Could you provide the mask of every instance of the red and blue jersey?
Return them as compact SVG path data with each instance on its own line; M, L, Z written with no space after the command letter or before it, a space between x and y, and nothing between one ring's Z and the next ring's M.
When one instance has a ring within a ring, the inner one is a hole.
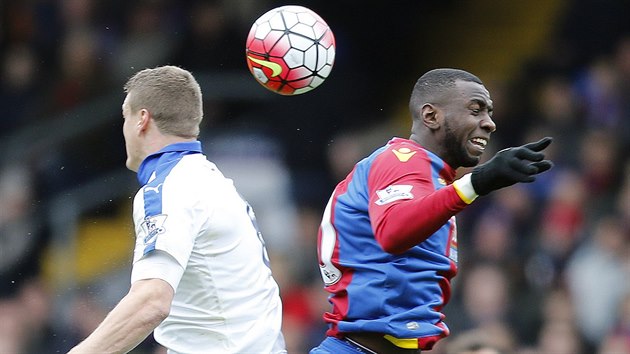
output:
M318 254L322 275L332 308L323 318L330 325L327 335L342 338L348 332L370 332L381 333L400 347L430 349L436 341L450 334L441 310L449 300L451 291L450 280L457 272L457 239L455 215L468 205L458 194L452 185L456 171L435 155L411 140L394 138L357 164L349 175L337 185L326 207L318 236Z

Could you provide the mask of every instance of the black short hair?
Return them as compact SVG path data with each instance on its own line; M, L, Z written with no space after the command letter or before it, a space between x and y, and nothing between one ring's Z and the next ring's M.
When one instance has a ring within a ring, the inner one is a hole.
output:
M433 103L441 98L442 94L454 86L456 81L465 81L474 82L483 85L483 82L476 76L464 70L449 68L439 68L428 71L419 78L415 84L410 99L410 108L412 112L425 103Z

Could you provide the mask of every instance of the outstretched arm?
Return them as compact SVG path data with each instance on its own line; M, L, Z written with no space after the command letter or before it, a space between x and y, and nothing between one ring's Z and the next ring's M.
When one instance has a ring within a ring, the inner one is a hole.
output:
M389 253L401 253L424 241L469 204L479 195L485 195L495 190L519 183L533 182L538 174L548 170L553 166L552 162L545 159L545 155L542 151L551 143L552 138L544 138L539 141L500 151L489 161L474 168L472 172L462 177L451 185L435 190L433 184L429 162L421 159L410 161L404 164L394 162L389 164L382 170L387 171L374 176L376 189L383 187L383 182L393 181L395 183L388 188L399 188L404 185L409 189L407 193L401 192L394 202L377 205L378 191L370 195L370 213L375 236L382 248ZM387 176L388 173L394 176L398 175L403 176L397 180Z
M147 279L134 282L129 292L107 316L92 334L69 352L69 354L92 353L127 353L140 343L168 316L174 293L173 288L165 281L161 279Z

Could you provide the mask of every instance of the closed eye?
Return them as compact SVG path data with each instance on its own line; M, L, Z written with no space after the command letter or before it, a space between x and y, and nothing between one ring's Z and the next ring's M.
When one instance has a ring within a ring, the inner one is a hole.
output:
M478 115L483 111L487 111L488 115L492 118L493 111L493 107L487 104L485 101L481 100L473 100L470 105L469 108L474 116Z

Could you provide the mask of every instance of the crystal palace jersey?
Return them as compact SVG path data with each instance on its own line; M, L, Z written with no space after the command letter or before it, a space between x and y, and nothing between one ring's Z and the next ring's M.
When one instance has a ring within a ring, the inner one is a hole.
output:
M437 156L410 140L395 138L358 163L346 179L338 184L326 206L318 237L318 253L321 271L332 308L323 318L330 325L327 335L342 338L349 332L370 332L381 333L396 345L407 348L430 349L437 340L448 335L449 331L443 320L441 310L450 298L450 280L457 272L457 241L455 215L467 205L452 185L456 172Z
M171 144L142 161L137 177L142 185L134 200L134 217L136 236L134 262L156 250L168 253L185 269L175 291L170 314L155 330L155 339L173 353L242 353L246 352L285 353L281 329L281 305L278 286L272 277L266 252L251 209L236 191L231 180L224 177L213 163L209 162L201 152L201 144L197 142Z

